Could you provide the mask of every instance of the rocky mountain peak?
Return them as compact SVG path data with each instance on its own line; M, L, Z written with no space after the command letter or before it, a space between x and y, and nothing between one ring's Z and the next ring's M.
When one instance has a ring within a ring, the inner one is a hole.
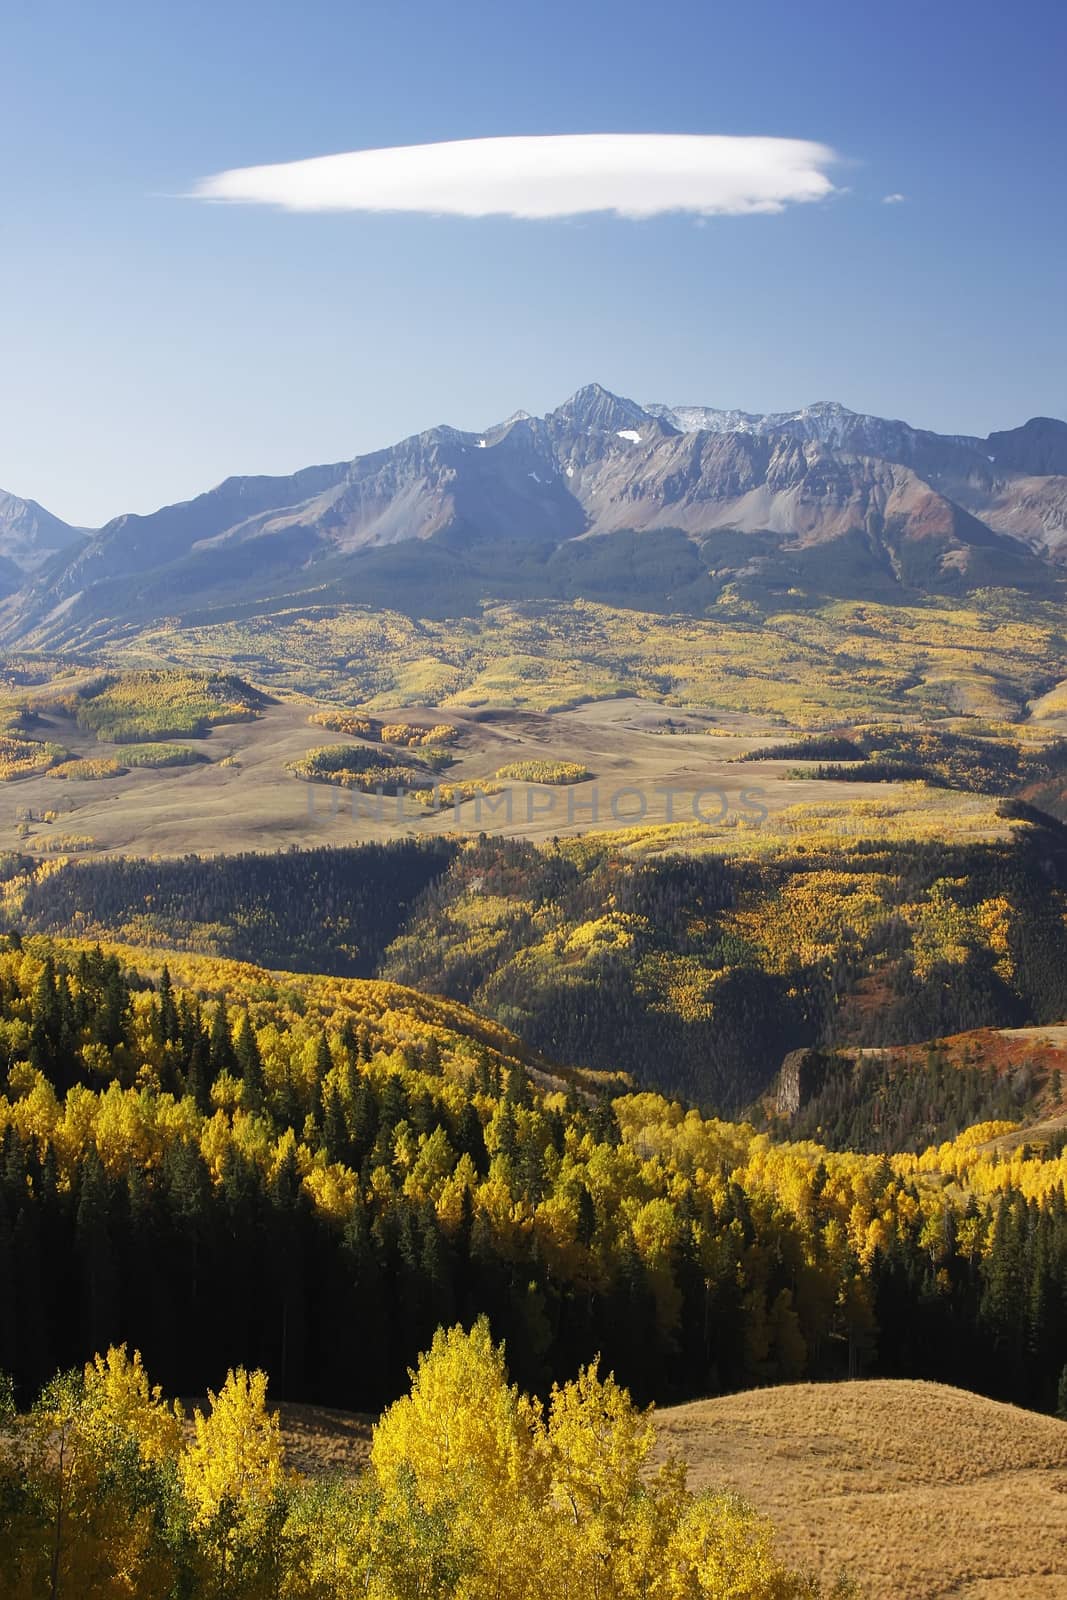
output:
M642 424L647 426L652 419L642 407L632 400L615 395L598 383L591 383L581 388L562 405L548 415L546 421L560 423L579 431L606 433L618 433L624 430L639 430Z

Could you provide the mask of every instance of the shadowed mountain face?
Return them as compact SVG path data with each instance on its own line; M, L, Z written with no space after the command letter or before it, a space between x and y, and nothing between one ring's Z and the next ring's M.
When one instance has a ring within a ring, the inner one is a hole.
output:
M69 554L89 537L87 530L72 527L47 511L33 500L25 500L0 490L0 594L6 594L18 589L29 575L35 574L61 550Z
M818 593L868 597L1042 584L1067 547L1067 424L1042 418L985 440L934 434L823 402L795 413L763 416L698 407L641 406L593 384L541 419L520 414L479 434L438 427L374 454L281 477L232 478L197 499L144 516L122 516L87 538L30 503L0 496L0 558L8 558L2 634L10 642L65 645L174 614L207 609L220 613L301 593L439 615L472 609L484 598L584 596L633 605L701 610L730 582L758 597L794 586Z

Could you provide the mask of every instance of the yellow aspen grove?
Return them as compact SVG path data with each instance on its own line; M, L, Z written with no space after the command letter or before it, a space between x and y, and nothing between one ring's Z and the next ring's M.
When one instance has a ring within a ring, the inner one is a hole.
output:
M683 1465L671 1459L653 1473L654 1417L594 1364L551 1392L547 1411L509 1382L503 1354L483 1318L470 1329L441 1329L413 1372L411 1392L387 1410L374 1432L369 1465L360 1476L307 1479L284 1469L279 1418L268 1408L266 1376L237 1369L192 1419L192 1439L184 1438L182 1412L151 1385L138 1355L112 1348L78 1374L55 1380L28 1417L6 1408L0 1419L0 1578L4 1600L369 1600L801 1600L823 1594L816 1579L793 1572L776 1555L770 1526L738 1499L690 1495Z
M163 1535L163 1483L181 1445L181 1413L150 1386L138 1355L129 1360L124 1349L112 1349L88 1364L83 1374L61 1376L47 1386L29 1416L15 1421L14 1443L3 1437L4 1418L0 1415L0 1478L6 1499L0 1517L0 1590L7 1600L120 1600L168 1592L174 1569Z
M543 1476L544 1467L538 1447L539 1418L535 1407L507 1382L503 1350L492 1342L488 1322L483 1317L467 1335L461 1328L437 1331L430 1350L413 1373L411 1393L390 1407L375 1430L370 1460L385 1495L398 1494L408 1476L421 1504L431 1512L441 1503L474 1498L485 1515L507 1514L520 1494L529 1495Z
M276 1552L272 1548L280 1521L285 1475L278 1417L266 1407L267 1378L263 1372L248 1373L240 1368L229 1373L219 1393L209 1393L210 1409L206 1414L198 1408L193 1413L194 1440L178 1455L178 1478L186 1502L192 1531L198 1536L205 1559L202 1568L206 1580L216 1582L219 1595L257 1593L261 1575L267 1592Z

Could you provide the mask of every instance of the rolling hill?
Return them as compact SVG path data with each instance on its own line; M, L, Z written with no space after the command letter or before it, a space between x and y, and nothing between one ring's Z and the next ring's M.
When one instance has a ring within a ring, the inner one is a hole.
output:
M831 1577L841 1568L861 1575L861 1592L870 1600L931 1600L950 1595L960 1600L1047 1600L1067 1594L1067 1424L943 1385L905 1380L866 1380L841 1384L804 1384L749 1391L663 1410L657 1414L660 1450L672 1449L689 1461L693 1488L729 1485L774 1520L785 1558Z

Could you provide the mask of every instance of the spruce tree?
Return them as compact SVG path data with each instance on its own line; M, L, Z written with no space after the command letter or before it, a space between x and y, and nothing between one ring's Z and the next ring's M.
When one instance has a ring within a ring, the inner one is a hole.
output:
M222 1072L233 1073L237 1065L225 1003L221 998L217 1003L212 1021L209 1039L209 1055L211 1079L213 1083Z
M104 1350L118 1337L118 1272L110 1226L110 1197L108 1180L95 1146L90 1143L81 1166L80 1183L75 1220L76 1238L81 1281L81 1313L82 1347L85 1354Z
M323 1120L323 1146L328 1162L343 1162L349 1153L349 1143L341 1099L336 1085L330 1085L327 1091Z
M164 963L159 981L158 996L159 1020L159 1032L161 1043L165 1045L178 1042L180 1029L178 1012L174 997L172 982L168 966Z
M322 1126L325 1108L325 1088L328 1076L333 1066L332 1057L326 1033L322 1032L318 1038L312 1096L311 1112L317 1128Z
M264 1111L266 1103L266 1085L262 1061L254 1028L246 1012L235 1049L236 1070L243 1083L242 1104L253 1113L260 1114Z

